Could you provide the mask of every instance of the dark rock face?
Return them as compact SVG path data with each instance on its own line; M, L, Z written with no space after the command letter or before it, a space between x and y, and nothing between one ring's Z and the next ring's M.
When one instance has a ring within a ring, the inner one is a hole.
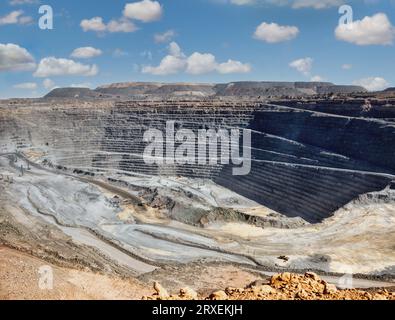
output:
M366 108L367 100L359 98L360 99L351 99L325 100L321 99L305 101L277 101L276 104L290 107L298 109L343 116L357 118L366 118L381 119L387 121L395 122L395 109L392 103L390 103L385 99L376 99L368 100L370 104L369 108Z
M125 173L182 176L213 179L217 183L290 217L301 217L310 222L317 222L329 216L335 211L364 193L382 190L394 180L395 164L395 126L392 122L381 119L343 116L292 107L239 102L238 103L213 102L163 102L156 104L145 102L122 102L112 103L94 102L90 104L63 103L61 107L47 104L7 108L0 108L0 152L22 150L32 147L47 150L46 160L55 165L86 172L121 170ZM196 132L200 129L247 128L252 129L252 171L246 176L232 176L232 166L219 164L195 165L148 165L143 160L142 155L147 143L143 142L144 132L148 129L165 130L166 121L174 121L176 129L190 129Z
M247 197L289 216L301 216L309 222L316 222L328 217L328 212L334 212L359 194L381 190L390 183L391 178L381 173L393 174L395 170L394 160L395 154L395 126L382 121L370 119L357 119L320 114L288 108L268 107L255 110L253 119L249 126L254 132L252 139L253 143L253 167L250 175L237 177L231 175L230 167L224 168L215 181Z

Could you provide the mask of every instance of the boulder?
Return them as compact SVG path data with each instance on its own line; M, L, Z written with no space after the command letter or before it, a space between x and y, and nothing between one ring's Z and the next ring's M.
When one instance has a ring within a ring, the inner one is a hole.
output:
M325 286L325 288L324 293L327 294L335 294L338 290L336 286L332 284L327 283Z
M198 296L197 292L190 288L187 287L180 290L180 297L187 300L197 300Z
M259 294L267 295L269 294L273 294L277 293L277 290L268 285L264 285L260 286L254 287L252 289L253 293L258 295Z
M212 300L218 300L222 301L224 300L228 300L228 295L223 291L217 291L213 293L212 293L209 298Z
M170 297L170 296L165 288L164 288L157 282L155 282L153 287L156 292L156 296L160 299L165 299Z
M311 272L306 272L305 275L305 277L310 278L316 281L321 281L320 277L315 273Z
M275 275L271 278L270 284L276 288L285 284L291 281L292 277L291 273L287 272L284 273Z

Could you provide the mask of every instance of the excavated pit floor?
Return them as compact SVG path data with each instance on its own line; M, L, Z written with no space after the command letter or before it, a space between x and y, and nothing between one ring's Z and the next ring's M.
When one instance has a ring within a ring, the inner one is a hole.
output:
M122 177L135 186L134 190L108 183L98 177L88 178L33 165L21 176L20 165L27 167L27 160L20 156L15 163L12 157L4 155L0 157L0 172L13 180L11 184L3 178L0 182L1 239L3 243L28 250L36 255L49 258L56 252L62 250L49 240L56 240L56 245L75 245L78 251L88 247L93 250L91 255L85 258L89 267L96 266L98 270L119 273L131 272L136 275L148 274L165 266L206 262L224 263L276 270L319 270L324 273L350 273L371 276L386 275L393 278L395 271L395 206L393 191L387 190L377 195L361 197L338 211L335 215L318 224L296 223L294 219L289 219L291 228L259 227L245 222L224 220L209 220L201 226L178 220L177 211L170 213L160 206L151 206L138 201L141 190L162 188L170 197L178 195L180 209L189 200L191 218L197 213L191 207L200 211L219 206L259 216L273 215L284 223L284 218L257 204L209 181L196 179L137 177ZM27 234L20 234L23 228L32 229L45 228L46 233L37 233L29 239ZM63 260L78 263L78 258L64 255ZM43 250L44 237L46 242Z

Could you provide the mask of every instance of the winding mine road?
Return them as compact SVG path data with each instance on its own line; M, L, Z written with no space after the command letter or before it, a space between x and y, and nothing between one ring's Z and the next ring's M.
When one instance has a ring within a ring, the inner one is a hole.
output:
M234 258L227 262L238 264L238 261L243 262L249 262L251 270L258 271L260 265L265 265L249 256L240 253L228 251L211 245L210 239L199 238L199 236L185 230L181 230L168 226L162 226L145 224L137 225L133 226L136 238L131 238L136 240L140 237L147 237L147 241L153 241L158 243L157 250L161 248L159 243L166 243L166 248L179 247L177 250L187 250L191 251L196 250L196 255L210 253L211 257L225 255ZM107 241L100 238L94 233L90 232L87 228L62 225L59 221L55 221L57 226L70 236L77 242L82 243L97 248L119 264L126 265L140 274L153 271L156 267L155 263L151 264L149 262L142 261L135 255L127 253L127 250L122 250L111 241ZM13 153L5 153L0 155L8 157L13 155L36 169L45 171L56 176L66 176L86 184L93 184L110 192L117 194L123 198L131 200L135 206L137 210L145 210L139 198L120 188L109 185L105 182L83 177L79 177L68 173L46 168L32 162L22 155ZM375 287L394 286L394 282L378 281L354 278L351 286L359 288ZM325 278L329 281L336 284L343 278L335 275ZM20 167L11 162L10 163L14 170L20 170ZM270 248L270 242L262 247L265 251L265 247ZM127 228L131 226L124 225L114 227ZM308 235L306 235L303 241L309 241ZM54 220L55 218L51 212L47 212ZM251 242L251 248L254 249L254 245L259 245ZM272 244L272 252L275 248L277 244ZM267 271L261 271L263 274L270 275ZM280 230L279 235L283 234L285 230ZM139 241L135 244L139 247ZM268 251L268 255L273 254ZM244 249L248 251L248 247ZM182 251L178 251L180 255Z

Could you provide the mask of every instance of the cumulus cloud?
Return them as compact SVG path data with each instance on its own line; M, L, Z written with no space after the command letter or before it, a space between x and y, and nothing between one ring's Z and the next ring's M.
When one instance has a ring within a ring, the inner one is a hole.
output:
M25 82L27 83L22 83L14 85L13 88L27 90L33 90L37 89L37 83L31 82Z
M98 74L98 67L95 65L86 65L76 62L72 60L52 57L48 57L41 60L35 73L34 74L35 77L63 76L69 75L94 76Z
M187 58L187 67L186 72L190 74L197 75L212 72L215 70L217 65L215 56L209 53L202 53L196 52Z
M379 91L385 89L390 86L389 85L389 84L384 78L380 77L367 77L369 78L365 78L354 81L353 84L356 85L362 86L365 88L369 91Z
M243 62L232 60L222 63L218 63L215 56L210 53L203 53L195 52L189 56L185 55L177 43L173 42L168 46L169 54L163 58L158 66L143 66L142 71L144 73L148 73L156 75L164 75L175 74L181 72L185 72L194 75L198 75L213 72L218 72L222 74L237 73L246 73L251 71L251 65L241 63Z
M19 46L15 44L0 44L0 71L26 71L34 69L36 66L35 61L33 57L26 49Z
M102 55L102 50L91 47L81 47L76 49L71 53L71 57L80 59L84 59L96 57Z
M14 6L18 5L31 4L35 4L39 3L39 0L12 0L8 3L10 3L10 5Z
M90 19L85 19L81 21L80 25L82 28L84 32L90 31L103 32L107 30L107 27L105 23L104 25L103 18L99 17L95 17Z
M90 19L85 19L81 21L80 25L84 32L92 31L94 32L103 33L107 32L112 33L121 33L119 32L128 33L133 32L137 30L137 28L134 23L128 20L123 18L116 20L112 20L106 24L101 17L95 17Z
M275 23L268 23L264 22L258 26L254 34L254 38L263 41L270 43L276 43L290 40L296 38L299 33L299 29L294 26L282 26Z
M116 48L113 52L113 54L112 52L113 57L118 58L123 57L128 55L128 52L125 51L119 48Z
M135 31L138 29L131 19L145 22L149 22L159 20L162 15L163 9L158 1L144 0L143 1L131 3L127 3L124 8L122 18L110 20L107 24L100 15L89 19L85 19L81 21L80 25L84 32L92 31L103 34L104 33L130 33Z
M244 64L239 61L235 61L230 59L227 62L218 64L217 68L218 72L222 74L241 73L249 73L252 69L251 65L249 64Z
M395 37L395 29L392 25L386 14L382 13L378 13L371 17L367 16L360 20L353 21L352 23L339 25L335 31L336 38L340 40L359 45L391 45Z
M296 9L305 8L324 9L332 7L337 7L345 3L345 1L343 0L294 0L292 4L292 7Z
M44 80L43 79L43 84L44 88L50 90L54 88L55 86L55 82L48 78Z
M255 0L230 0L231 3L237 5L247 5L255 3Z
M327 8L339 6L346 2L343 0L225 0L221 2L223 2L241 6L244 5L261 4L268 5L289 6L295 9L309 8L318 9L327 9Z
M179 57L183 57L185 56L180 47L176 42L172 42L169 44L168 51L169 49L169 54L173 56Z
M91 88L92 86L92 84L88 82L84 82L86 83L71 84L70 87L75 88Z
M0 26L3 25L18 24L23 25L28 24L32 22L32 18L28 16L23 16L24 12L21 10L16 10L18 11L13 11L8 14L4 16L0 17Z
M133 32L137 30L137 27L130 21L122 18L118 20L111 20L107 25L107 31L111 33L115 33L119 32L128 33Z
M142 70L143 73L147 73L155 75L167 75L179 73L185 69L186 64L185 60L174 56L168 55L167 56L163 58L159 65L157 67L149 66L144 66Z
M300 59L294 61L289 64L289 66L295 69L306 76L307 76L310 74L313 64L313 59L309 57L304 58Z
M180 48L177 43L173 42L169 45L168 51L169 49L169 54L162 59L159 65L155 67L153 66L145 66L142 68L142 72L151 74L156 75L166 75L175 74L181 72L186 68L187 64L185 56L182 52Z
M315 76L313 76L310 80L314 82L320 82L324 81L324 78L320 77L322 76L317 75Z
M150 22L159 20L161 18L163 11L162 7L159 2L155 1L147 0L143 0L143 1L131 3L126 4L123 13L124 17L131 19L138 20L144 22Z
M176 36L176 32L173 30L169 30L162 33L158 33L154 35L154 41L157 43L164 43L169 42Z

